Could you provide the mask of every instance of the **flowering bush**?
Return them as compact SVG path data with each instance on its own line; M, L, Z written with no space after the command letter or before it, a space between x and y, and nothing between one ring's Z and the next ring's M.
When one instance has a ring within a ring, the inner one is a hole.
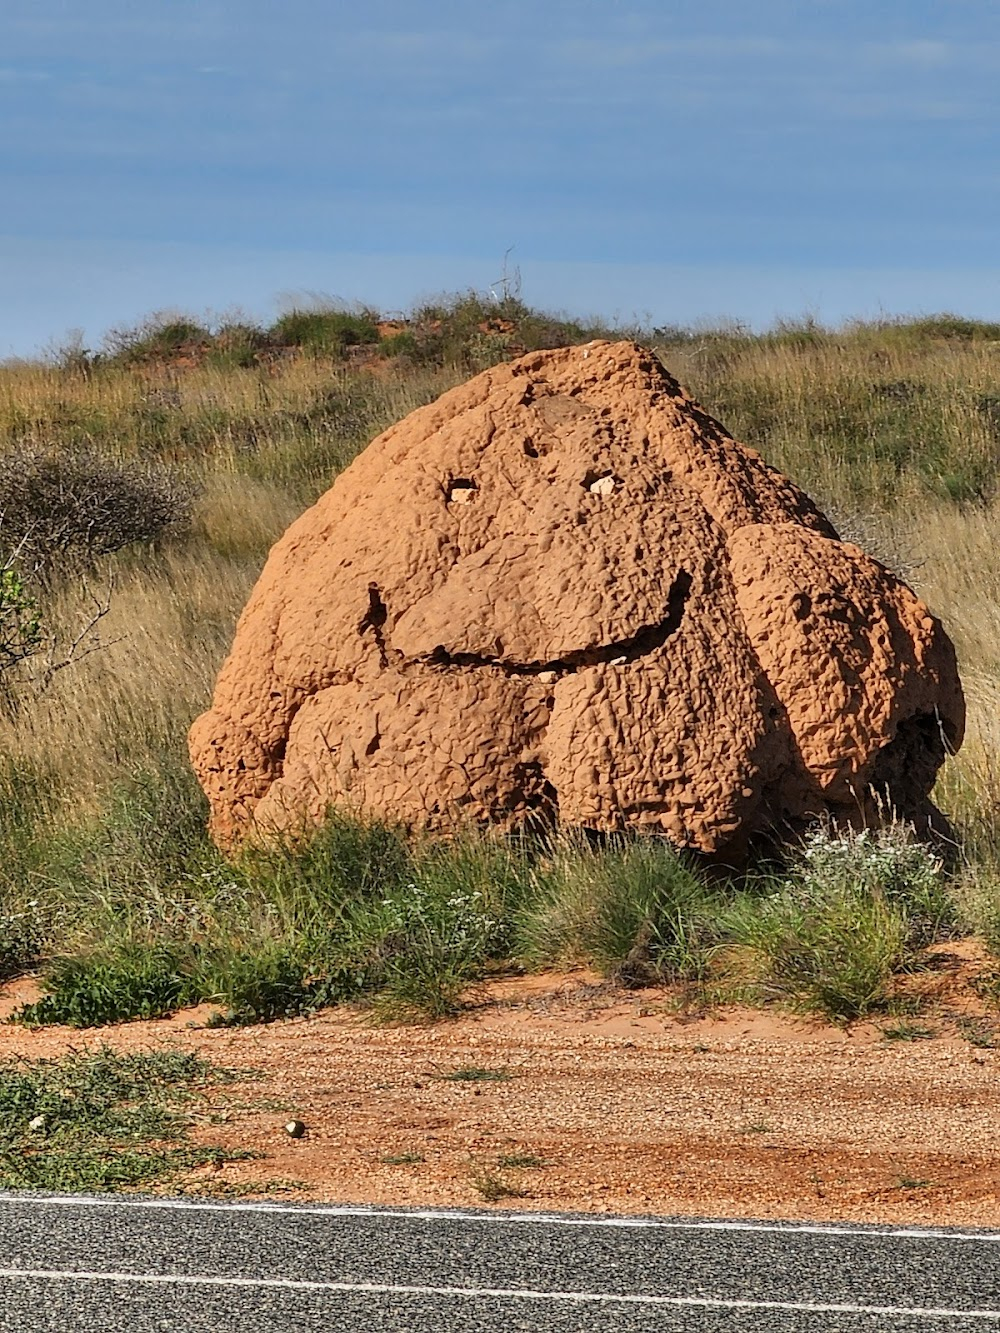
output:
M730 915L733 939L753 950L761 964L761 981L766 990L841 1020L860 1017L888 1001L893 974L906 967L916 952L952 926L955 908L946 890L940 860L914 838L913 830L898 824L876 830L844 831L822 826L807 836L791 873L762 896L744 895Z

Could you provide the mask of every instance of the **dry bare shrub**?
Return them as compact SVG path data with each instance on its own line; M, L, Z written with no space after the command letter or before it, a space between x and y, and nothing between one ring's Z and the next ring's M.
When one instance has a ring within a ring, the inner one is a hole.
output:
M15 557L21 569L32 571L44 581L56 574L88 567L97 558L138 542L154 540L188 525L196 492L195 484L162 468L134 462L119 463L89 452L19 448L0 456L0 556Z
M842 541L854 544L912 587L918 575L923 558L913 550L913 532L902 534L892 516L869 509L844 508L834 502L824 506L823 497L819 497L820 506L833 524Z

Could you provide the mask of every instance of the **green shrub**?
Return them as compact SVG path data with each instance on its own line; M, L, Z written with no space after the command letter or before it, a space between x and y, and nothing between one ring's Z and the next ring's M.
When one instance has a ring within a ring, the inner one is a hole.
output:
M1000 880L995 863L977 865L973 863L965 866L959 878L956 891L961 921L964 926L981 936L988 951L994 958L1000 957Z
M17 1021L30 1025L59 1024L83 1028L131 1020L156 1018L171 1013L186 1002L188 989L184 975L184 961L169 944L141 943L128 946L57 958L47 969L44 980L46 993L35 1003L23 1006L16 1014Z
M518 893L520 860L499 844L481 840L411 847L400 830L332 813L325 827L293 841L248 849L229 865L206 843L202 825L183 830L189 812L183 798L168 816L169 793L134 782L124 788L109 816L75 839L74 917L63 924L69 945L43 970L44 997L21 1014L24 1022L87 1026L161 1014L186 1004L210 1001L219 1006L219 1023L261 1022L352 999L377 998L381 1010L392 1016L453 1013L464 988L507 952L506 897Z
M191 1000L214 1002L221 1007L213 1021L214 1026L240 1026L295 1016L317 1007L316 984L310 977L308 963L298 956L294 947L282 941L262 941L255 947L228 949L223 945L199 961L196 977L192 978L187 989Z
M301 349L316 355L341 357L349 346L378 343L377 313L367 309L352 311L325 308L308 309L294 308L279 318L268 330L268 337L276 345Z
M590 341L596 338L626 335L598 322L585 323L535 310L513 294L500 297L469 291L444 297L415 309L410 316L414 341L409 350L411 356L427 364L457 366L468 371L477 372L527 351L548 349Z
M491 962L505 957L509 949L508 901L519 897L523 887L516 858L499 843L470 838L451 845L430 845L414 858L410 878L382 901L381 927L385 969L379 999L381 1009L395 1016L418 1015L437 1018L457 1011L463 989L482 977Z
M416 358L419 352L419 345L416 335L409 331L402 331L382 338L379 343L379 352L386 357L407 357L412 359Z
M43 949L48 933L48 924L38 899L30 899L14 907L0 902L0 982L21 975L36 963Z
M113 360L125 365L136 365L160 361L170 361L181 355L201 356L211 344L211 332L207 327L188 317L165 313L152 314L138 325L111 330L105 338L106 353Z
M307 1012L330 1000L314 979L307 959L296 953L295 942L267 939L232 943L219 936L202 945L175 941L111 941L105 947L58 958L46 967L43 978L44 996L16 1012L16 1020L27 1025L61 1024L81 1028L165 1016L186 1005L209 1002L219 1007L212 1025L229 1026L252 1024Z
M583 839L565 838L549 856L543 858L534 874L533 888L517 915L517 954L528 964L586 962L629 984L648 984L655 980L695 979L704 975L718 937L714 925L718 899L664 838L610 838L603 847L590 848Z
M248 845L237 863L247 876L262 886L269 897L302 927L334 919L350 906L381 900L405 882L411 870L411 853L404 830L381 821L358 820L332 809L322 826L300 838L276 841L262 846Z
M753 950L760 960L760 979L766 991L841 1021L861 1017L887 1003L894 974L913 960L915 953L952 924L954 909L944 884L940 862L903 827L891 826L884 829L837 833L823 827L808 837L789 877L758 895L742 894L728 914L728 932L734 941Z
M24 762L0 759L0 981L18 975L36 964L51 936L59 930L62 915L50 892L59 852L49 824L54 795L51 781Z
M0 564L0 674L28 659L39 649L43 635L37 602L24 578L12 561L22 555L21 543L6 557L7 563ZM0 517L0 543L5 538Z
M917 839L911 827L894 822L881 828L838 832L822 829L805 838L796 875L805 893L820 896L825 892L852 892L873 900L881 899L904 912L907 923L907 946L917 950L947 934L956 920L956 908L948 889L941 860L923 843Z
M916 339L939 340L951 340L965 342L1000 342L1000 324L958 316L952 313L942 313L915 319L896 321L895 328ZM895 325L891 322L879 327L890 332Z
M845 886L808 890L793 884L760 900L744 900L730 914L730 930L735 941L756 951L764 965L761 976L765 994L782 998L837 1020L857 1019L886 1004L891 978L907 957L906 943L908 924L904 912L881 899L873 900Z
M268 334L257 325L243 321L225 322L214 332L205 356L205 364L220 370L233 369L247 369L256 366L264 356L273 349L273 343Z

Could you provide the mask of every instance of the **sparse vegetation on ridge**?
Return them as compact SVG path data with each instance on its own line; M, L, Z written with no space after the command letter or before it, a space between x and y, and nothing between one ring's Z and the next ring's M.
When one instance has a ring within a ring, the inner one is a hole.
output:
M390 321L372 310L305 309L263 328L246 321L154 320L114 335L99 356L73 347L45 363L0 366L0 514L11 582L0 590L0 631L16 649L4 665L0 734L0 976L40 967L46 993L21 1019L90 1025L211 1001L222 1023L254 1022L351 998L392 1019L453 1013L472 984L498 970L585 961L624 985L667 980L704 993L778 999L847 1019L892 1005L896 983L936 939L973 929L1000 956L1000 562L994 538L1000 513L1000 328L950 316L825 330L807 321L754 335L738 329L630 331L657 345L669 369L732 430L815 495L844 531L914 582L954 636L970 704L970 739L944 770L936 794L961 839L956 865L946 872L900 832L837 839L821 832L786 873L739 883L709 882L663 844L615 841L597 851L569 837L550 845L467 840L451 846L409 845L397 830L338 818L305 845L247 852L230 864L206 841L202 797L187 767L184 733L206 702L239 613L273 540L373 435L476 370L529 349L615 333L467 293ZM27 460L92 471L111 488L114 536L51 558L50 543L27 555L43 521L17 519ZM115 593L97 632L101 648L39 683L17 664L34 633L73 635L88 597L71 574L83 564Z

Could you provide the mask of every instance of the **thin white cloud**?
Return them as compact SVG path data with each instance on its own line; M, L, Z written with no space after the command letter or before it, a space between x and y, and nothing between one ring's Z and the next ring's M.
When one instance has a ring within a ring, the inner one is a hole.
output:
M904 39L888 42L869 42L860 44L856 51L857 61L864 67L905 72L918 75L925 73L931 77L948 76L962 81L1000 70L1000 42L985 37L977 43L917 38Z
M955 62L956 50L949 42L922 39L905 41L894 44L889 49L891 53L900 63L927 69L935 69L945 67Z
M796 54L793 44L774 38L747 35L742 37L684 37L643 41L620 41L595 38L577 38L560 41L555 44L554 51L559 59L573 65L604 68L656 64L675 58L713 61L755 59L791 58ZM669 65L661 71L669 74Z
M12 67L0 67L0 83L14 84L19 83L35 83L48 81L52 76L49 72L41 70L35 70Z
M829 115L845 121L876 121L909 123L969 121L994 114L994 107L981 104L968 97L927 96L909 91L902 94L891 90L886 92L839 89L817 97L815 105Z
M480 36L466 33L417 29L402 29L388 30L362 29L355 32L338 32L333 39L334 44L341 52L349 50L407 60L431 58L435 60L478 61L488 60L504 43L500 35Z

